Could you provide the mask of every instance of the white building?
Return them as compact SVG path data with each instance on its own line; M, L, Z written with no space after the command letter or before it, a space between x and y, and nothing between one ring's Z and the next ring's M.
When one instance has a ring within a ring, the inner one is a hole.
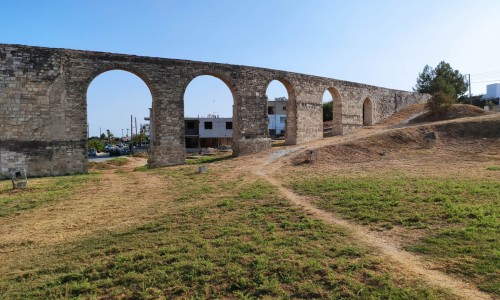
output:
M272 137L275 137L285 135L286 123L287 97L278 97L273 101L268 101L267 108L268 106L268 120L269 118L268 126L269 132Z
M483 96L483 99L498 98L500 98L500 83L497 83L493 84L487 85L487 91L486 95Z
M152 108L149 108L149 116L144 118L145 121L149 121L149 124L145 124L141 125L141 133L142 133L151 140L153 140L153 132L152 127L153 129L152 122Z
M232 136L233 132L232 127L233 125L232 118L219 118L218 116L210 115L206 117L191 118L185 117L185 136L186 148L203 148L207 147L216 148L223 145L228 146L232 146Z
M144 136L149 137L150 137L150 125L148 124L141 124L140 126L140 130L141 134L144 134Z

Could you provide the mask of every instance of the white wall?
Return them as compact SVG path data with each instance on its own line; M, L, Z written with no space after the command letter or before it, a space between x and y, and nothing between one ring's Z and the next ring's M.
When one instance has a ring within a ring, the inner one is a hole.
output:
M225 137L232 138L232 133L233 133L232 129L226 129L226 122L232 122L232 118L199 118L200 123L199 124L199 134L200 138L221 138ZM212 122L212 129L205 129L205 122Z
M286 122L281 120L284 118L286 119L286 115L284 114L282 115L268 115L269 123L268 129L274 129L276 130L276 134L279 135L281 134L284 129L285 131L286 126Z
M487 85L487 94L482 98L500 98L500 83L495 83L497 84L493 84Z
M280 135L286 128L286 124L283 118L287 119L286 118L286 108L288 101L283 97L280 98L277 98L273 101L268 101L268 107L273 107L274 114L268 114L269 123L268 128L270 130L276 130L276 135Z

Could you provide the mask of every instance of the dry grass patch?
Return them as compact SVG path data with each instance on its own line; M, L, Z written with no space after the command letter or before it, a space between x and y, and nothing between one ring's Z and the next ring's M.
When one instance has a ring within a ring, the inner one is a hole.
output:
M0 181L0 217L4 217L12 215L19 214L24 211L30 210L56 202L64 199L73 193L77 192L87 185L95 183L99 181L98 175L93 173L84 175L56 177L52 177L41 179L28 179L28 189L12 190L12 185L10 181Z
M409 123L414 124L421 123L438 121L455 119L469 117L475 117L483 115L492 114L493 112L486 111L483 109L476 106L469 105L465 104L454 104L448 112L443 115L435 115L430 112L426 112L410 120Z

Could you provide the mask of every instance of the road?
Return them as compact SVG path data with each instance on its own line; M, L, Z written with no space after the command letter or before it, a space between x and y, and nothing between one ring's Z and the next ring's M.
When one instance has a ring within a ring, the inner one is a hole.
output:
M96 157L92 157L92 158L89 157L88 161L91 162L103 162L112 159L116 157L111 157L109 153L98 153Z

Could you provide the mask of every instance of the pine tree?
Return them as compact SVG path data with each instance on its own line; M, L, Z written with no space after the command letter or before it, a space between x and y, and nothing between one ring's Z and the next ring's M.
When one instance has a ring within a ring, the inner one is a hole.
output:
M458 70L454 70L450 65L444 61L441 61L434 70L427 64L417 78L417 83L414 90L423 93L428 93L433 95L438 92L449 93L451 97L455 100L466 92L468 88L468 84L462 74ZM449 88L449 84L453 87L453 90Z

